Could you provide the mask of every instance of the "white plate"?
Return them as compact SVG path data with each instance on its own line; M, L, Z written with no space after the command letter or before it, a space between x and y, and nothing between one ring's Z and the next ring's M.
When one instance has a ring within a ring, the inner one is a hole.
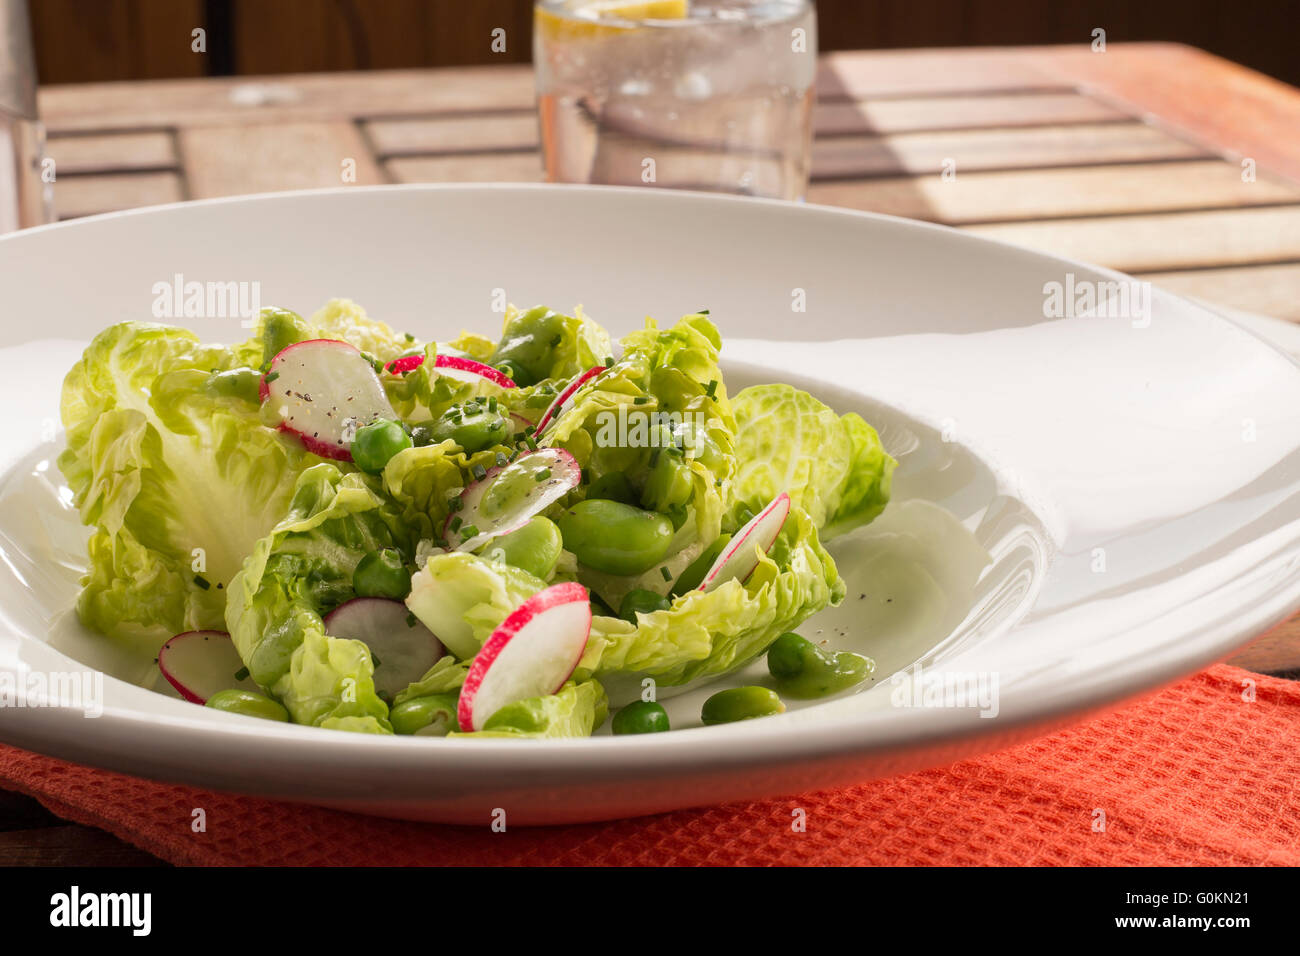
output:
M422 819L483 823L500 807L514 823L591 820L826 787L919 768L1008 744L1157 686L1215 660L1300 605L1300 371L1289 357L1205 309L1156 291L1148 315L1044 319L1045 283L1120 281L1114 273L926 225L817 207L659 191L510 185L349 189L178 205L42 228L0 240L0 280L6 314L0 341L6 427L0 434L0 676L25 686L26 672L69 671L83 663L144 680L69 615L84 534L58 496L56 417L60 380L86 340L112 321L150 316L154 284L181 273L187 280L261 282L261 300L309 312L336 294L358 300L375 316L430 338L497 326L493 297L566 307L579 303L616 332L707 306L722 331L728 384L788 380L876 423L899 462L894 503L876 525L835 545L850 597L802 629L876 657L878 679L858 692L743 724L638 737L536 742L380 738L277 724L208 711L113 677L104 678L102 716L88 720L78 709L13 706L0 711L0 739L41 752L159 779ZM934 675L970 675L973 689L999 690L994 707L927 706L900 675L918 661ZM708 690L694 689L668 702L676 725L689 726ZM242 338L235 319L192 322L210 340Z

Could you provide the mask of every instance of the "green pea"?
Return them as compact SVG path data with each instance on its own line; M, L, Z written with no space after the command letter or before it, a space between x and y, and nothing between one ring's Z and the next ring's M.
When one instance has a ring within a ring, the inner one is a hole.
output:
M444 736L450 730L455 729L458 698L457 694L436 694L409 699L391 709L389 719L396 734L403 735Z
M722 691L713 695L706 700L702 709L702 719L706 726L768 716L785 712L785 706L778 695L770 689L757 686L746 686Z
M263 694L251 691L236 689L224 689L214 694L206 700L205 706L218 710L288 723L289 717L287 710L278 702Z
M214 372L204 381L204 388L211 395L218 397L232 397L255 403L260 401L259 393L261 374L252 368L242 367L224 371Z
M664 516L618 502L602 499L589 499L577 503L562 513L557 520L566 548L575 554L579 562L595 570L617 575L640 574L655 566L665 556L673 538L672 522Z
M563 540L559 529L554 522L538 514L517 530L493 540L486 546L485 553L490 556L498 557L506 563L526 571L546 582L552 577L563 549Z
M263 363L267 363L277 354L288 346L311 338L313 333L305 321L296 313L286 309L269 307L262 310Z
M665 610L671 608L671 602L665 597L655 592L644 589L633 589L626 594L621 603L618 616L634 624L638 624L637 613L649 614L661 610Z
M485 404L465 403L451 407L429 427L430 444L450 439L469 453L507 442L512 432L512 424L504 409L493 410Z
M353 589L358 597L375 597L401 600L409 594L411 587L411 573L406 567L401 554L394 549L386 548L365 554L355 567L353 577Z
M587 489L586 498L618 501L627 504L635 504L637 500L637 495L625 473L618 471L604 474L590 483Z
M665 512L685 505L691 498L693 485L691 472L680 451L674 447L659 449L640 499L642 505L650 510Z
M565 332L565 317L542 305L514 315L506 324L496 349L486 363L498 367L508 365L514 374L510 377L520 386L530 386L548 377L554 362L555 351Z
M868 658L847 651L827 652L796 633L788 632L778 637L768 649L767 658L768 668L782 692L791 697L809 699L829 695L861 683L871 672L874 666Z
M400 451L413 446L411 438L397 421L378 419L358 429L351 445L352 460L361 470L375 474L380 473L389 460Z
M649 701L637 701L626 706L617 712L612 721L612 732L616 735L653 733L671 730L666 710L658 703Z
M684 594L699 587L703 580L705 575L715 562L731 539L731 534L722 534L708 547L681 573L670 592L674 596Z

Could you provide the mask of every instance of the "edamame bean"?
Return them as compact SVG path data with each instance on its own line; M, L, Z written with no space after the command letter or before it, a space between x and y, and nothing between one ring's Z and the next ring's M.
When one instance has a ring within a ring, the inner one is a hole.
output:
M444 736L455 727L458 698L456 694L436 694L409 699L391 709L389 719L395 733L401 735Z
M870 674L873 664L868 658L847 651L827 652L796 633L787 632L776 639L767 651L768 668L782 692L791 697L809 699L829 695L858 684Z
M770 689L757 686L746 686L722 691L711 696L705 701L702 711L702 720L707 725L711 725L750 719L782 713L786 708L778 695Z
M431 444L451 439L469 453L508 441L512 431L511 421L503 409L495 410L485 403L469 402L452 406L430 426Z
M438 442L433 436L433 432L434 420L426 420L410 426L410 434L412 441L413 447L424 447Z
M642 505L651 510L662 512L685 505L692 497L692 478L690 468L685 462L681 451L674 447L659 448L640 498Z
M577 503L563 513L557 520L563 539L564 547L575 554L579 562L595 570L618 575L639 574L650 569L664 557L673 537L673 527L669 518L625 504L603 499L589 499Z
M638 624L637 613L649 614L661 610L665 610L671 608L671 602L663 596L655 592L644 589L633 589L626 594L620 605L619 616L633 624Z
M562 341L565 317L542 305L513 316L506 324L499 345L486 363L495 366L508 365L513 373L512 378L520 386L533 385L549 376L553 363L554 349Z
M261 374L252 368L242 367L213 373L204 381L204 388L209 394L220 397L232 397L255 403L260 401L259 391Z
M214 694L206 700L205 706L218 710L288 723L289 717L287 710L278 702L263 694L251 691L236 689L224 689Z
M669 719L666 712L660 704L650 701L637 701L624 707L614 716L611 726L615 735L652 733L670 731Z
M310 338L312 333L303 318L291 310L269 307L262 310L261 314L264 320L262 329L263 339L263 363L268 363L277 354L288 346Z
M374 474L380 473L389 460L401 450L412 447L412 440L398 422L384 419L378 419L358 429L350 447L353 461L361 470Z
M391 547L367 553L357 564L353 576L353 588L357 596L386 598L400 600L406 597L411 588L411 573L406 567L400 553Z
M544 581L550 581L563 549L562 537L557 524L538 514L517 530L493 540L486 546L485 553L494 557L498 557L506 563L526 571Z
M716 473L725 465L724 457L720 448L706 428L697 427L695 422L686 419L673 429L674 442L684 450L686 457L700 461L703 465Z
M587 489L586 498L618 501L627 504L636 504L637 496L626 474L620 471L606 473L590 483Z
M682 573L678 578L670 592L674 597L698 588L703 581L705 575L717 559L731 539L731 534L722 534L693 561Z

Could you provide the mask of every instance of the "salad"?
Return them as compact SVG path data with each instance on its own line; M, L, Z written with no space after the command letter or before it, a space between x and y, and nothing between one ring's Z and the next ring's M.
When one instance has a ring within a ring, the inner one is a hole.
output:
M894 463L870 425L786 384L759 385L730 396L719 368L720 336L707 311L691 314L662 329L652 319L617 343L583 312L509 308L497 339L468 332L449 342L422 342L369 317L350 300L333 300L309 319L284 309L263 309L252 337L236 345L205 344L190 330L140 322L123 322L100 332L64 380L61 411L69 440L58 461L90 536L78 617L107 638L156 657L161 675L189 701L224 710L330 729L369 733L528 738L588 736L610 716L606 683L629 679L646 691L613 717L614 733L669 729L653 689L723 675L765 654L777 688L735 687L710 697L701 719L713 724L781 711L783 697L812 697L853 686L871 672L870 660L829 652L794 632L808 616L845 598L845 586L823 542L869 522L887 506Z

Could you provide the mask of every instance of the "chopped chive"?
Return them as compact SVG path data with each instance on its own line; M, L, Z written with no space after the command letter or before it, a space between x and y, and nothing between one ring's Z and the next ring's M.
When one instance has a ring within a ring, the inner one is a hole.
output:
M604 363L607 368L615 364L614 356L606 356Z
M408 612L406 618L406 622L409 627L414 627L417 623L417 619L413 612Z
M488 404L489 411L496 412L498 408L498 402L495 396L489 399Z
M711 310L706 309L697 310L696 314L709 315Z
M537 442L532 436L528 436L525 441L530 451L534 451L537 450Z
M634 405L641 405L646 404L649 400L649 396L636 396L634 399Z
M497 466L502 467L508 463L508 460L505 454L501 452L497 452L495 458Z
M551 470L548 468L544 468L535 474L535 481L540 483L550 478L551 476Z
M449 526L452 531L455 532L459 531L460 527L464 521L458 516L456 516L451 519Z
M458 496L450 499L449 504L449 511L454 512L461 510L464 505L463 500Z
M556 334L550 342L550 347L554 348L560 345L563 339L562 334Z
M234 679L237 681L242 681L246 679L250 676L250 670L246 667L241 667L234 675Z
M371 655L373 665L376 669L383 665L379 657L372 652ZM408 613L408 621L408 626L414 626L409 620L413 615Z
M706 389L707 397L714 398L716 390L718 384L717 380L710 380Z
M415 341L415 336L407 331L406 333L403 333L405 341L410 342Z
M661 566L660 571L662 576L665 581L668 581L672 580L672 576L666 566Z
M208 590L210 587L210 583L203 577L199 575L195 575L193 579L194 583L203 590Z
M479 532L475 525L466 525L461 532L461 536L463 540L468 540L477 536Z
M531 436L535 431L535 425L530 425L525 428L524 433L525 436Z
M477 480L483 480L486 475L486 469L481 464L477 464L472 467L472 472Z
M268 373L264 377L264 381L268 384L276 380L281 374L277 371L273 371Z

